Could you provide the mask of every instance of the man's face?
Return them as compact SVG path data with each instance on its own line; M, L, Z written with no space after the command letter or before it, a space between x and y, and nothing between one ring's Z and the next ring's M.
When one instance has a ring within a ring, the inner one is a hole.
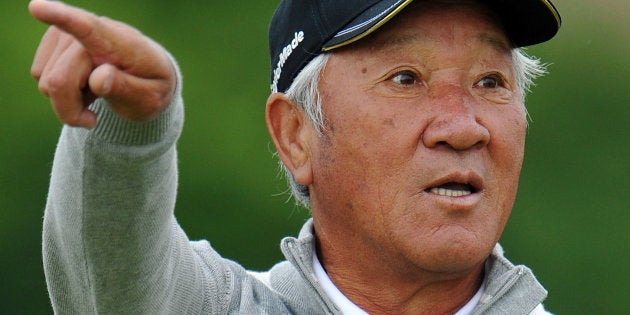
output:
M526 126L526 113L516 81L508 41L499 27L472 6L412 6L375 34L332 54L319 83L326 123L325 134L312 145L313 182L310 187L313 214L320 247L325 257L327 251L346 251L360 259L375 259L382 265L399 271L422 270L442 272L462 271L481 264L499 239L514 202L523 155Z

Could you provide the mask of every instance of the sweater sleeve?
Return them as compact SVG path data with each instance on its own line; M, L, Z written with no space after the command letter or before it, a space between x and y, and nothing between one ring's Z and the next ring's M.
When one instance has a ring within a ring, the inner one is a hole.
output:
M55 155L43 227L43 260L48 289L55 313L64 314L120 314L199 313L204 305L203 274L190 243L174 218L174 210L177 186L177 169L176 142L181 132L183 121L183 103L181 97L181 79L178 72L178 85L172 102L157 118L149 122L137 123L124 120L108 109L107 102L99 98L91 107L99 119L98 126L92 130L64 126Z

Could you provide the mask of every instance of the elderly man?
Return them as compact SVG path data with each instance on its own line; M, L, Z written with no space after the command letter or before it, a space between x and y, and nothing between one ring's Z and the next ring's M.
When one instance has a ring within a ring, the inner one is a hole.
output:
M32 72L65 126L56 153L44 225L44 264L53 307L59 313L366 314L542 314L546 292L527 267L513 265L504 258L498 242L514 202L523 155L527 125L524 94L533 77L544 72L537 61L524 56L518 48L553 38L561 23L558 12L548 0L487 1L455 0L419 1L367 1L283 0L272 20L270 34L272 95L267 99L266 118L268 129L297 200L311 208L312 216L297 237L284 239L280 245L287 259L265 273L254 273L219 256L206 241L190 242L173 217L177 173L175 146L182 124L181 78L174 62L164 49L127 25L57 2L35 0L28 5L33 16L51 25L35 56Z

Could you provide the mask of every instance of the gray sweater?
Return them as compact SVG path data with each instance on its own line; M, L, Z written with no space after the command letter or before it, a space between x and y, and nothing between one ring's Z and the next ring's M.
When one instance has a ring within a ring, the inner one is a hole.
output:
M146 123L127 122L109 110L105 101L98 99L91 107L99 117L98 127L92 130L64 127L56 151L43 228L43 257L48 289L55 313L66 314L338 314L339 310L324 293L315 276L312 264L314 241L311 221L306 223L298 238L285 238L280 246L287 260L279 263L266 273L251 273L236 263L222 258L207 241L191 242L177 223L174 214L177 180L176 142L183 125L183 105L180 85L171 104L158 118ZM489 259L485 292L475 312L493 314L528 314L534 310L543 311L541 304L547 293L525 266L514 266L505 259L498 245Z

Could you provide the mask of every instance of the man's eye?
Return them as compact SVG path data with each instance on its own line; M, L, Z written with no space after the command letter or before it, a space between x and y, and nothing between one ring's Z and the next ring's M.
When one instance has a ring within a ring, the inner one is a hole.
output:
M418 83L418 81L416 77L413 73L403 72L404 73L399 73L393 76L391 79L393 82L402 85L412 85Z
M491 89L492 89L505 86L503 78L498 75L489 75L484 77L475 84L475 88L476 87Z

